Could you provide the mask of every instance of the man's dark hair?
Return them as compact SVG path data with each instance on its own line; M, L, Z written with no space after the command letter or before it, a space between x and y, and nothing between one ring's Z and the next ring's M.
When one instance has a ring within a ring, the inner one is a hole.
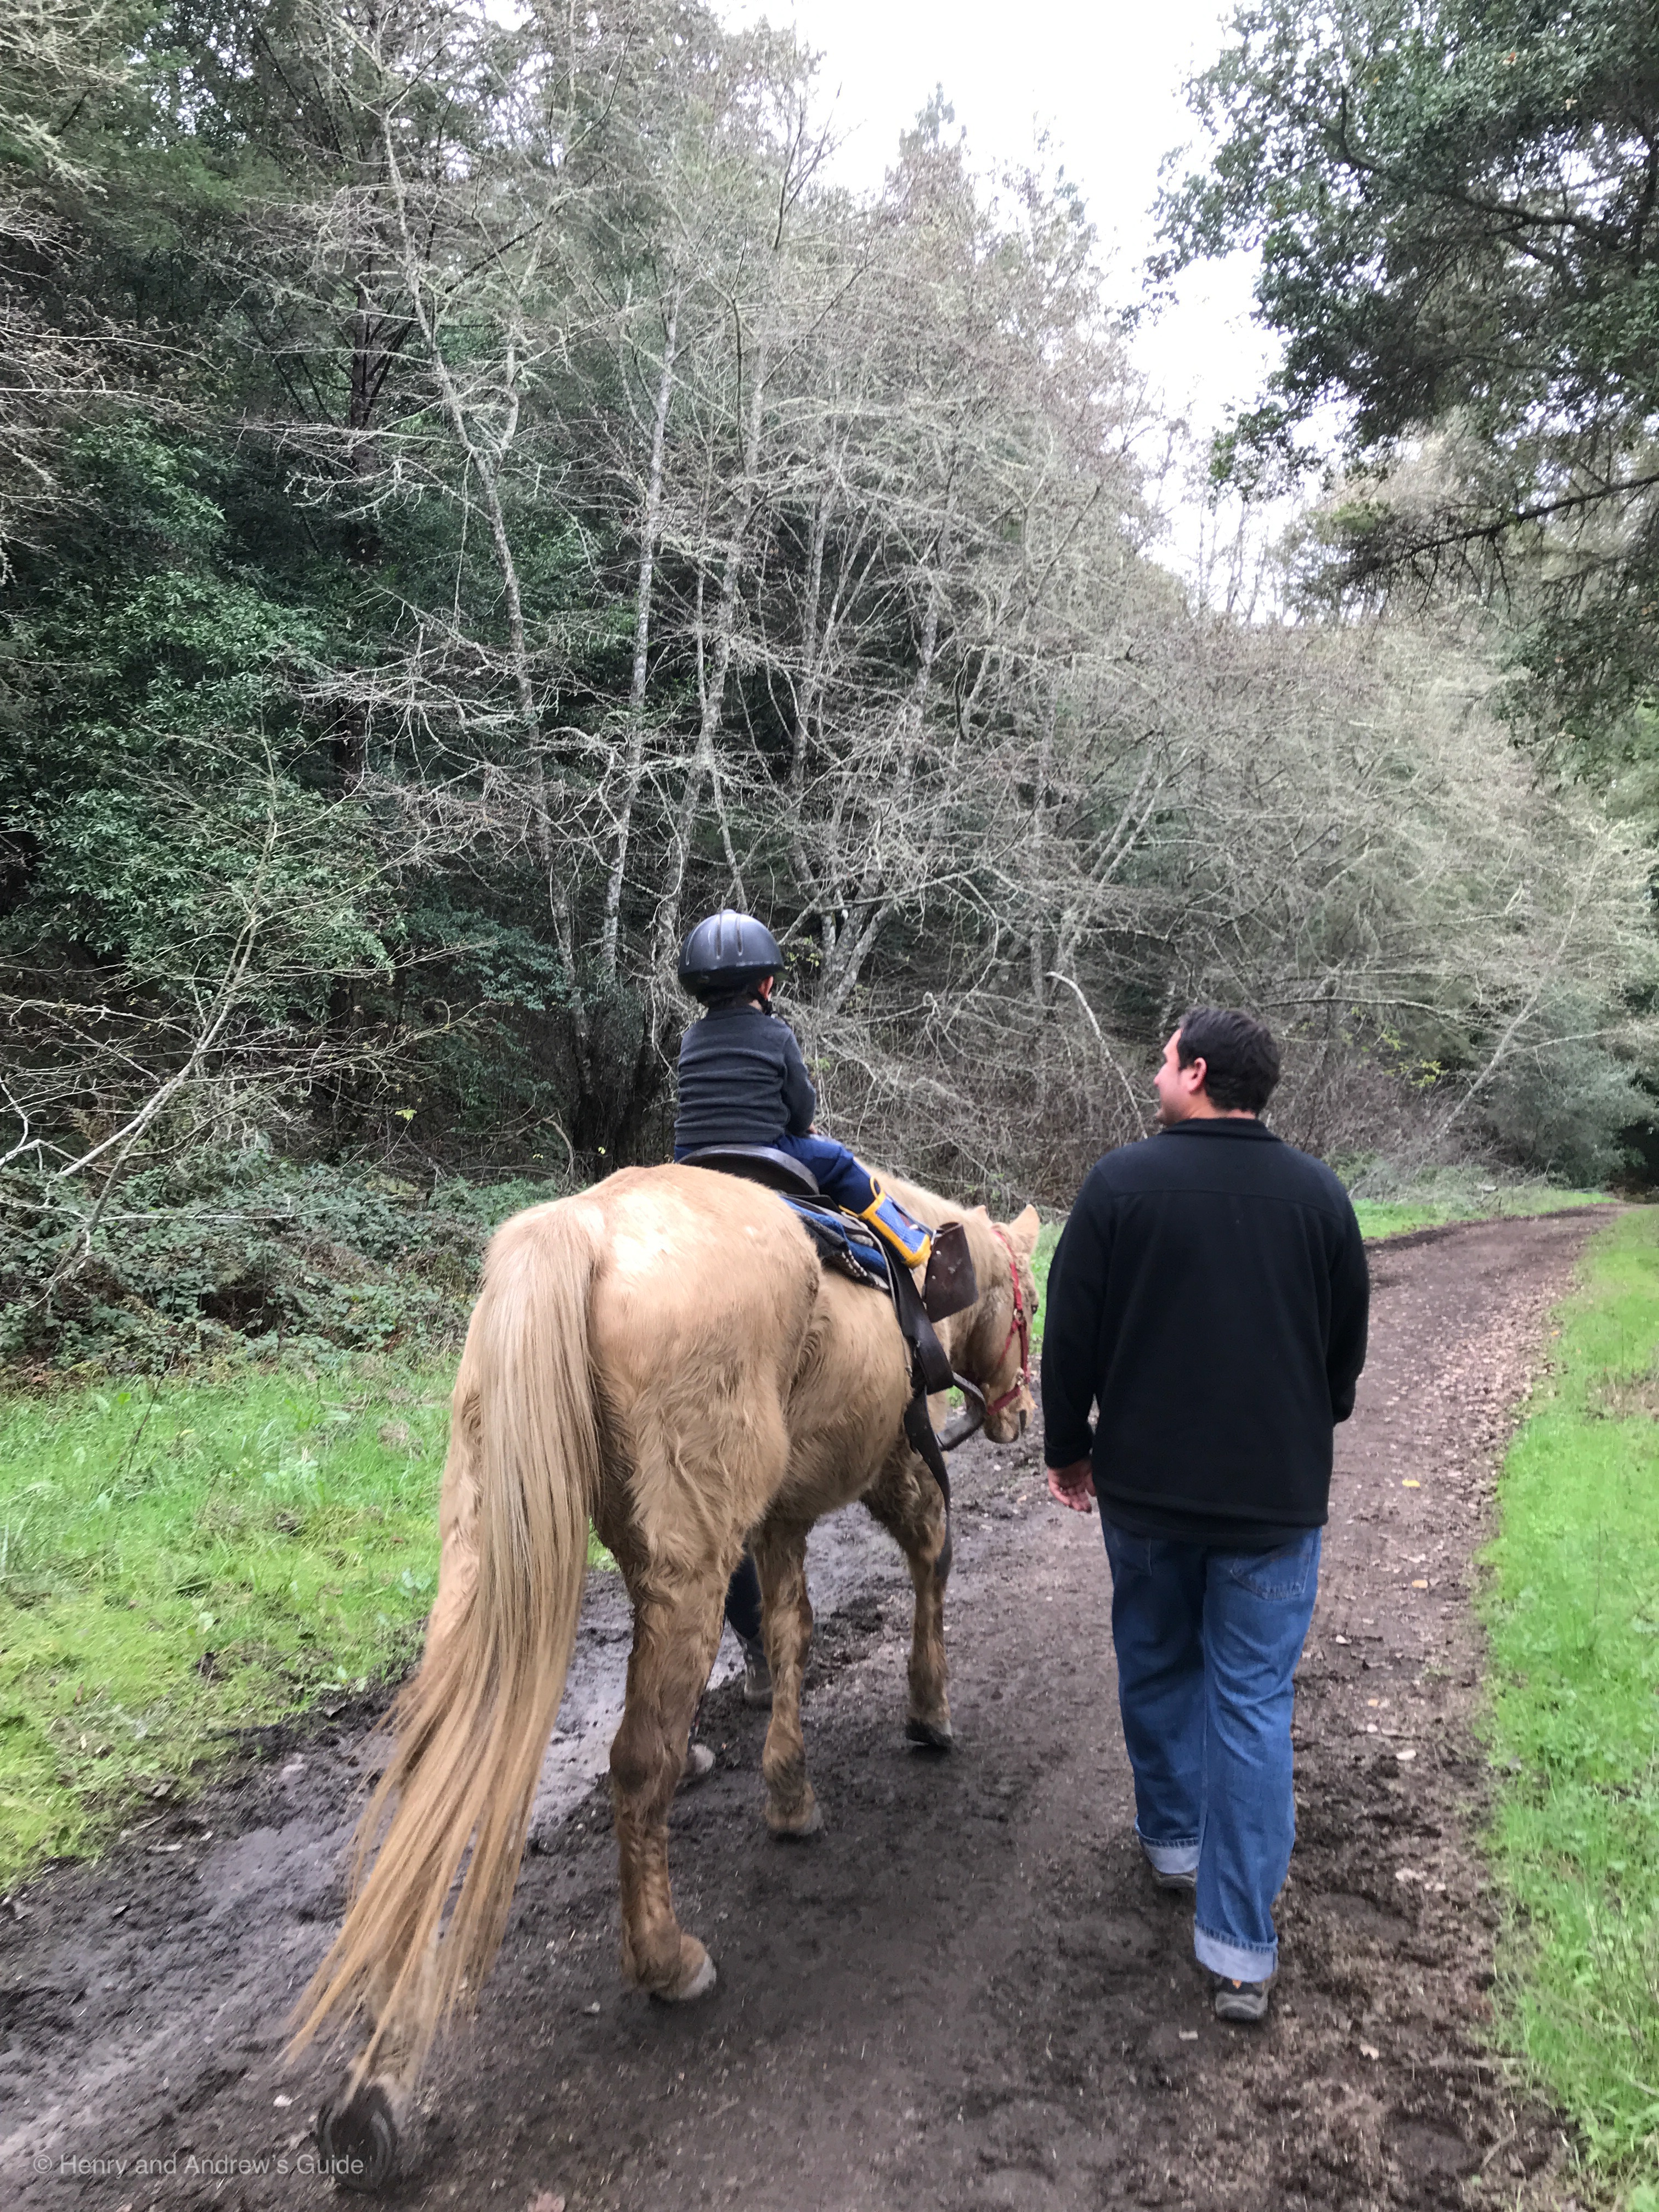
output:
M1181 1019L1176 1049L1178 1064L1185 1068L1201 1058L1206 1065L1206 1092L1212 1104L1222 1111L1241 1110L1258 1115L1266 1105L1280 1076L1281 1057L1279 1046L1266 1027L1240 1011L1202 1006L1190 1010Z

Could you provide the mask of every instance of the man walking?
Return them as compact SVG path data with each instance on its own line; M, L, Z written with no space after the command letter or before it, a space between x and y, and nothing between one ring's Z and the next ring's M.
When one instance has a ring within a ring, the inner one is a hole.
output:
M1194 1954L1216 1978L1215 2013L1226 2021L1262 2021L1278 1960L1272 1905L1287 1872L1294 1837L1291 1729L1294 1674L1313 1608L1332 1465L1333 1425L1349 1417L1365 1354L1369 1281L1360 1232L1345 1189L1328 1168L1278 1139L1258 1118L1279 1079L1280 1054L1268 1030L1243 1013L1205 1006L1188 1013L1168 1042L1156 1077L1160 1133L1103 1157L1086 1178L1054 1258L1042 1368L1048 1486L1057 1502L1084 1513L1098 1497L1113 1587L1112 1622L1124 1735L1134 1777L1137 1839L1160 1887L1195 1890Z

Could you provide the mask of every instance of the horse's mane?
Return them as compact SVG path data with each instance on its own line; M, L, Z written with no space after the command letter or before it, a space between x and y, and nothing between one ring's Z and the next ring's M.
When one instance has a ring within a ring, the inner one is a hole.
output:
M966 1206L885 1170L877 1170L877 1173L884 1188L908 1212L931 1227L937 1227L948 1221L966 1221L975 1213L989 1218L984 1206Z

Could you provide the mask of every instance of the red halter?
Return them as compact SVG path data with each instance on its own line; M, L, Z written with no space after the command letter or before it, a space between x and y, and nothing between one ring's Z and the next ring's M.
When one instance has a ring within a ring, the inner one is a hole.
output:
M994 1222L990 1226L1008 1253L1012 1289L1012 1313L1007 1333L994 1363L998 1365L1018 1334L1020 1349L1020 1368L1013 1382L1008 1389L986 1404L987 1415L996 1413L1015 1400L1030 1381L1030 1317L1025 1308L1018 1261L1012 1247L1001 1227Z

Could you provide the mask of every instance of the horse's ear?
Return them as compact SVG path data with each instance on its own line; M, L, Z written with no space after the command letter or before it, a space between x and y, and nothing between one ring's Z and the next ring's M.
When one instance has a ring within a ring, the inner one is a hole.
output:
M1022 1256L1029 1260L1034 1255L1039 1238L1041 1228L1040 1218L1035 1206L1028 1205L1016 1219L1006 1224L1010 1239Z

